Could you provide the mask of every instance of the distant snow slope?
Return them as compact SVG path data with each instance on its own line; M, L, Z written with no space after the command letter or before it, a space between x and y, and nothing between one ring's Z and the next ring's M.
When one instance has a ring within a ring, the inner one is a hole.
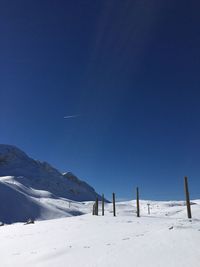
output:
M0 176L15 176L18 181L22 184L29 187L33 187L34 189L45 190L50 192L55 195L60 197L64 197L78 201L93 200L96 198L97 194L93 188L86 183L78 179L76 176L69 172L64 174L64 175L47 163L34 160L27 156L24 152L17 148L13 146L0 144Z
M1 177L0 188L0 221L8 224L16 222L25 222L30 218L36 220L44 220L57 218L69 216L79 215L83 214L80 210L80 206L85 204L83 203L75 202L71 200L64 198L54 196L50 192L42 190L36 190L30 187L24 186L21 182L20 184L20 179L16 179L15 177L6 176L8 177ZM77 210L77 204L79 208Z
M0 252L1 266L6 267L20 266L39 267L129 267L135 266L140 267L195 267L199 266L200 258L200 200L194 200L192 207L193 220L187 220L186 207L184 201L159 202L153 201L149 202L145 201L141 201L141 217L137 219L136 214L135 201L117 203L116 207L117 213L117 217L113 217L112 210L112 204L105 204L105 216L92 216L91 213L92 202L82 203L75 203L78 211L89 214L81 216L45 221L37 222L33 225L24 225L20 223L12 225L0 227ZM149 216L147 212L147 203L150 203L151 211Z

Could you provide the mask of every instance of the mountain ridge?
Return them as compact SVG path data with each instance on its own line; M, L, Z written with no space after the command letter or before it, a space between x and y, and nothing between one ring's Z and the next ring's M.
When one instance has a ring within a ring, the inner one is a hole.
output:
M97 194L93 187L81 180L71 172L67 172L63 174L58 170L49 164L49 163L33 159L30 157L23 151L17 147L12 145L0 144L0 176L14 176L16 180L20 181L23 185L27 186L32 187L38 190L45 190L50 192L54 195L58 197L62 197L70 199L77 201L86 201L95 200L97 196L100 200L102 198Z

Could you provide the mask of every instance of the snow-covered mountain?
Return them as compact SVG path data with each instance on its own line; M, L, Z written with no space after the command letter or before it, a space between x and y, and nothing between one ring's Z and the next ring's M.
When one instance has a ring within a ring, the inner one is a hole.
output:
M32 159L17 147L9 145L0 145L0 220L9 223L19 221L24 221L30 217L36 219L45 219L61 217L79 214L81 213L74 208L69 208L69 201L90 201L95 200L98 195L99 200L101 198L94 189L86 183L80 180L70 172L62 174L56 169L47 163Z
M85 201L94 200L98 196L94 189L86 183L80 180L74 175L70 172L62 174L56 169L49 164L45 162L38 161L31 158L18 148L13 146L7 145L0 145L0 176L15 176L15 179L24 185L40 190L46 190L59 197L62 197L78 201Z

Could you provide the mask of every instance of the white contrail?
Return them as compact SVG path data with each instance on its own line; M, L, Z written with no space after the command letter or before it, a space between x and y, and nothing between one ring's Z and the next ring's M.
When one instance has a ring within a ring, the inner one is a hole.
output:
M80 116L81 115L67 115L69 116L65 116L64 119L76 118Z

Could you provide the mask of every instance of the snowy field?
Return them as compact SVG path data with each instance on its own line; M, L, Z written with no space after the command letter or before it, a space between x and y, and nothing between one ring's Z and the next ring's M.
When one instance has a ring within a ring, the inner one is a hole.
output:
M91 215L92 206L91 202L81 203L71 203L71 208L79 209L85 215L42 221L36 221L35 224L26 225L19 223L0 227L0 266L19 267L27 266L32 267L187 267L198 267L200 263L200 200L194 200L192 207L193 220L189 221L186 217L186 208L183 202L154 202L141 201L141 218L137 218L135 212L135 201L117 203L117 217L112 217L112 204L106 204L104 217ZM147 207L147 203L151 203L151 214L148 216Z

